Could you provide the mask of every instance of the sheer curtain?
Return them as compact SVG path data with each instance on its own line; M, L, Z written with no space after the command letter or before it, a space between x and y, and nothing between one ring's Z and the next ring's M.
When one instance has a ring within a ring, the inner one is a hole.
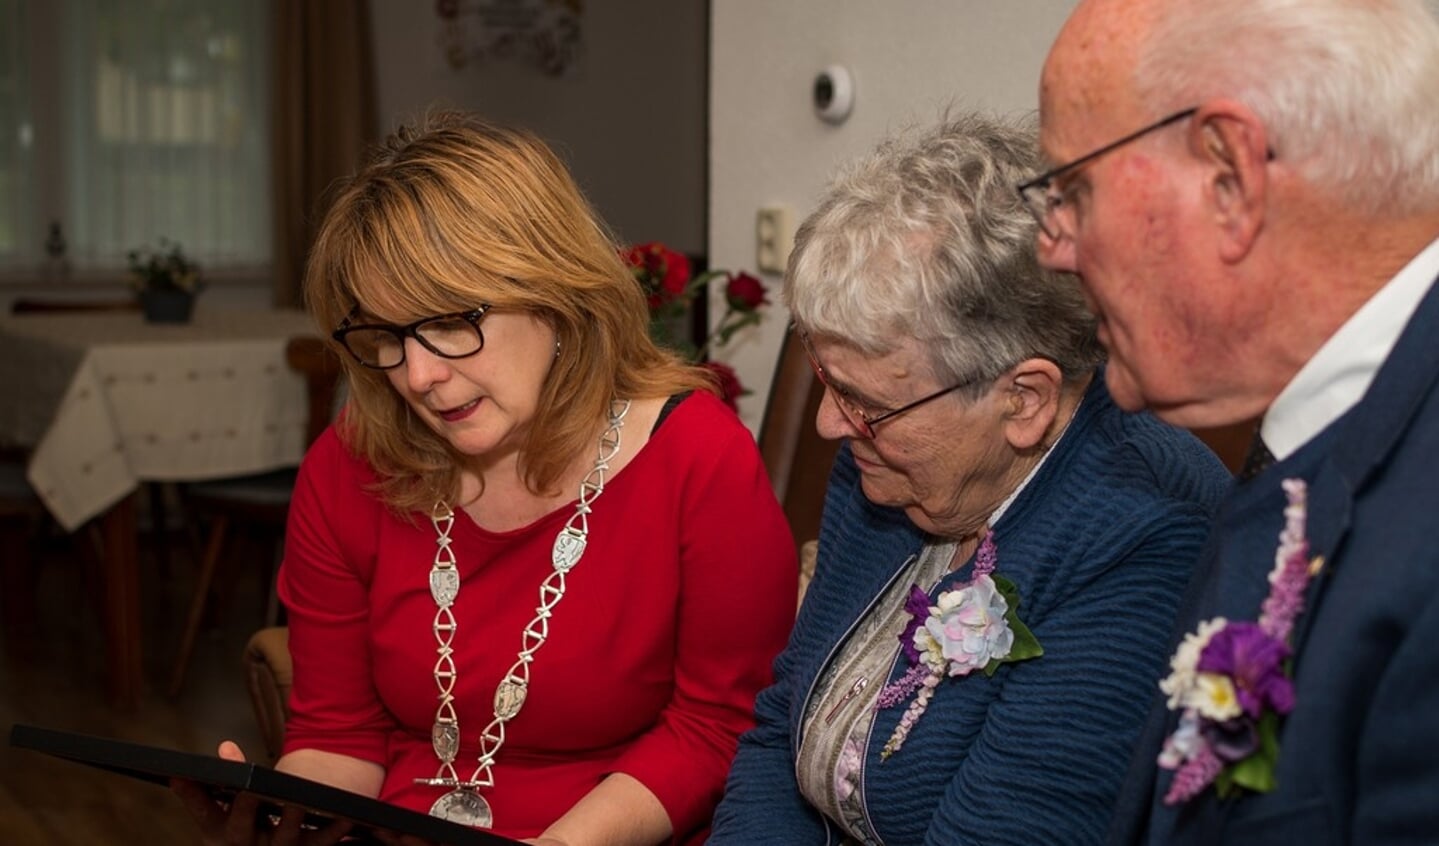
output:
M115 267L129 250L165 239L176 242L208 268L266 268L271 260L270 60L269 43L271 7L269 3L227 0L64 0L62 80L63 216L71 261L77 267Z
M377 126L368 5L362 0L0 0L0 281L65 280L70 270L96 280L116 278L130 249L157 246L160 238L179 243L213 281L219 275L271 279L276 303L297 304L299 278L326 187L354 168ZM47 259L47 250L61 247L65 255Z

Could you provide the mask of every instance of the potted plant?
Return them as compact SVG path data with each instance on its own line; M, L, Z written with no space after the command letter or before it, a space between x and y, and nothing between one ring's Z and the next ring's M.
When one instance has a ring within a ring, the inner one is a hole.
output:
M161 237L157 248L143 247L128 251L130 282L137 292L146 320L152 322L181 323L189 321L200 282L198 264L185 255L179 243Z

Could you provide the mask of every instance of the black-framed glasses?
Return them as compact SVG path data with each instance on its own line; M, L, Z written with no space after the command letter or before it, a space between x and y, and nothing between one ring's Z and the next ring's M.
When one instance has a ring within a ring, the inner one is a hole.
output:
M820 362L807 332L791 327L791 331L798 334L811 367L819 381L835 399L837 407L853 427L866 439L873 439L876 435L876 427L882 423L957 390L979 382L981 378L971 378L941 389L894 409L878 410L867 407L856 399L845 389L832 383Z
M426 317L403 326L383 323L351 324L359 308L352 310L332 334L361 365L374 369L387 370L400 366L405 360L405 339L410 336L435 355L448 359L459 359L474 355L484 348L484 337L479 323L492 306L484 304L474 309Z
M1054 185L1059 178L1098 158L1148 134L1197 114L1198 107L1192 107L1172 114L1067 163L1052 169L1016 186L1022 199L1044 233L1052 240L1058 240L1063 233L1057 217L1060 210L1067 207L1064 193Z

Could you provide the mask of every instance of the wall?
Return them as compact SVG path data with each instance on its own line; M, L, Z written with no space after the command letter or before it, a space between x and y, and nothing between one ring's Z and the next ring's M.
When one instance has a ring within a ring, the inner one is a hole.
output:
M777 204L789 207L794 226L810 211L832 170L841 162L868 149L889 130L910 123L932 122L946 105L1018 114L1036 109L1039 69L1049 46L1074 3L1067 0L910 0L900 5L859 0L715 0L712 11L710 210L709 241L712 267L755 268L755 217L759 207ZM718 356L731 362L754 393L741 401L742 416L753 430L759 426L771 374L787 320L781 308L775 306L757 329L736 339ZM848 121L837 126L820 122L811 109L810 90L816 72L832 63L847 66L855 82L855 106ZM764 274L777 298L779 274Z
M1049 45L1076 2L1071 0L910 0L902 4L847 0L714 0L711 19L711 103L709 249L712 267L755 269L755 215L762 206L786 205L796 226L810 209L835 166L867 149L893 127L935 119L945 104L1009 112L1027 112L1037 107L1037 77ZM777 306L758 328L738 337L716 357L731 362L753 394L740 400L742 417L756 431L762 418L769 381L788 318ZM816 119L810 105L810 88L817 70L836 63L849 67L856 84L855 108L847 123L834 127ZM760 274L777 294L779 274ZM1425 0L1430 10L1439 16L1439 0ZM711 313L722 307L716 297Z
M433 3L413 0L370 0L376 47L380 127L387 130L436 102L476 110L492 118L529 127L561 149L585 192L622 239L630 241L661 240L684 252L705 252L706 19L708 3L703 0L600 0L583 4L583 51L566 76L554 78L507 60L453 70L447 65L437 45L442 29Z

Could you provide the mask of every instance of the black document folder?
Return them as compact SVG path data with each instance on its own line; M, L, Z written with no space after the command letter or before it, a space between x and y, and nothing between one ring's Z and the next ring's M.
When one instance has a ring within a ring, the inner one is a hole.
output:
M239 792L250 792L273 804L262 803L261 817L279 813L278 805L295 805L308 810L307 824L319 826L340 818L356 824L349 836L364 842L377 842L365 835L375 829L417 836L444 846L519 846L517 841L457 824L259 765L87 735L17 724L9 731L11 745L167 786L171 777L192 781L204 786L217 801L228 802Z

